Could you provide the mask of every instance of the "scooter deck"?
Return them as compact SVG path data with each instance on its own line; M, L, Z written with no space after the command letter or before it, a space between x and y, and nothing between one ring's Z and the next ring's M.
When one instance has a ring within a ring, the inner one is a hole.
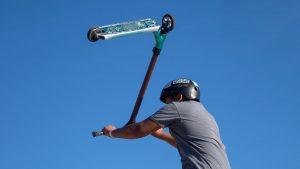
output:
M132 34L136 33L145 32L154 32L159 30L160 29L160 25L157 24L155 20L151 19L142 19L144 20L133 21L120 23L109 25L94 27L98 30L95 33L97 37L97 38L105 40L110 39L116 37Z

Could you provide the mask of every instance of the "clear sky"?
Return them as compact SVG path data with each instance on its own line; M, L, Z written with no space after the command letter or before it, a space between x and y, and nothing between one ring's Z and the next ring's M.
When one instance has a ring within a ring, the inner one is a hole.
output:
M219 0L205 1L140 1L136 0L118 1L101 1L97 0L85 1L54 0L50 1L25 0L1 0L0 6L0 169L159 169L181 169L180 159L176 149L150 136L136 140L109 139L105 137L91 138L91 131L100 129L109 123L121 127L128 121L138 92L152 54L154 39L152 33L147 33L92 43L87 40L86 35L89 27L146 18L153 18L159 22L165 13L171 13L176 19L176 28L168 35L162 52L159 57L138 116L138 121L145 119L163 105L159 100L161 89L168 81L181 77L193 78L200 85L202 102L217 120L223 141L226 146L232 169L299 169L300 127L300 0L257 0L245 1L235 0L223 1Z

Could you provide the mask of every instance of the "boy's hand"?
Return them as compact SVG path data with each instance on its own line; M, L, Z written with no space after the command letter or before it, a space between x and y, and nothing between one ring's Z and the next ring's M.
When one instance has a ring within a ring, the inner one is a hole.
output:
M109 132L116 129L117 128L113 125L109 125L105 127L102 129L102 133L103 132L105 136L107 136L111 137L109 134Z

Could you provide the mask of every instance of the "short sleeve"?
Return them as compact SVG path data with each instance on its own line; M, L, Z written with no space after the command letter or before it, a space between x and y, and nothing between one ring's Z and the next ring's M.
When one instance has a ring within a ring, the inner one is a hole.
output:
M179 115L176 106L173 103L167 104L151 116L148 118L152 120L162 127L162 128L169 127L173 124L179 120Z

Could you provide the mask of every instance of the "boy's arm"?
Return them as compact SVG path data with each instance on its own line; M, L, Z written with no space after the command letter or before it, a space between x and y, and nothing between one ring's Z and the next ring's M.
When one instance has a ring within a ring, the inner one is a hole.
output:
M168 133L164 132L162 128L156 123L152 120L151 119L147 119L141 122L132 124L121 128L117 128L113 125L109 125L103 128L102 130L104 133L104 135L114 138L134 139L143 137L148 135L151 134L155 137L165 141L170 144L176 148L177 146L173 137Z
M176 148L177 148L177 145L174 138L172 138L174 137L169 134L171 133L164 132L163 128L161 128L155 131L156 132L151 133L152 135L153 136L167 142L168 143L172 146Z
M134 123L130 125L125 126L121 128L116 128L115 126L111 125L109 125L103 128L102 130L104 133L104 135L109 136L115 138L134 139L143 137L150 134L154 132L160 128L160 126L153 121L149 119L147 119L143 121L138 123Z

